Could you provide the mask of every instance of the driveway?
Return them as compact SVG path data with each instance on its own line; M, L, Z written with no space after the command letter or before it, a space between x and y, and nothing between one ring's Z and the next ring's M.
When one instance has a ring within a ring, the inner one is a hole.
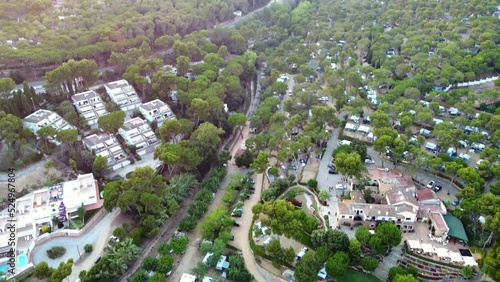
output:
M50 267L57 268L60 262L67 261L69 258L78 259L80 255L84 253L83 245L90 244L94 245L94 250L86 260L95 260L104 246L104 244L96 244L101 238L105 238L104 242L106 242L112 231L112 224L115 217L120 213L120 209L116 209L112 212L108 214L104 209L99 212L106 213L94 226L88 226L89 230L77 237L72 236L58 237L49 240L37 245L32 252L32 261L35 265L43 261L46 261ZM66 248L66 253L62 257L55 259L48 259L46 251L55 246L61 246Z
M117 175L119 175L125 178L127 173L134 171L136 167L150 166L154 169L156 169L157 165L161 164L161 161L157 160L154 159L154 153L152 152L140 157L143 158L139 161L137 161L133 164L131 164L123 168L121 168L115 171L110 172L108 175L109 179Z

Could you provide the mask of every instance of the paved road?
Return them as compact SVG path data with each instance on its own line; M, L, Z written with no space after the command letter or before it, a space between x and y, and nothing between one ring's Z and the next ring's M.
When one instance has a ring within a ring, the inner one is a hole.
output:
M102 250L103 246L98 246L94 244L104 235L107 239L111 231L112 223L115 217L120 213L119 209L115 209L112 213L108 213L104 210L100 211L101 212L107 213L102 219L93 226L89 226L90 229L79 237L57 237L37 245L33 251L32 257L32 261L35 265L43 261L46 261L50 267L57 268L60 262L66 261L70 258L76 259L84 252L83 248L85 244L93 244L95 252L91 253L90 257L94 259L100 254L97 250ZM66 248L66 253L62 257L55 259L48 259L47 254L47 250L55 246L61 246Z
M266 6L259 8L245 15L238 17L235 18L231 21L222 25L225 28L234 28L238 22L239 22L250 17L252 15L262 10L267 7L271 6L274 2L275 3L283 2L283 0L271 0Z
M328 166L330 162L333 151L338 147L340 130L338 128L334 130L332 135L329 141L327 142L327 146L319 167L318 174L316 179L318 182L318 187L322 190L329 190L330 194L330 198L328 202L330 213L329 220L331 228L335 228L337 225L336 217L334 216L337 211L338 201L337 197L342 195L342 193L347 191L335 189L335 186L340 183L343 176L340 174L328 174L329 169ZM334 187L333 189L329 189L329 187Z

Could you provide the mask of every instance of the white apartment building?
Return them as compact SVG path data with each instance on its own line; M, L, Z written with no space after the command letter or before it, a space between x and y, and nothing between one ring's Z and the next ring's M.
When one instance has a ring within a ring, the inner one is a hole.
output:
M114 102L119 105L122 110L125 111L133 110L137 108L142 104L134 88L125 80L116 81L104 84L107 93Z
M120 134L128 145L136 147L137 154L142 155L152 152L154 152L154 150L159 143L156 136L147 122L138 117L132 119L125 122L122 127L118 129L119 134Z
M52 126L55 130L76 129L75 127L70 124L65 120L58 114L54 112L42 109L40 109L23 119L24 126L30 129L34 133L36 134L38 130L46 126Z
M156 120L159 127L165 119L171 119L176 117L168 105L162 101L158 99L145 103L140 106L140 111L147 121L152 122Z
M52 218L56 217L67 226L69 218L74 218L79 207L83 204L86 210L93 210L102 207L104 200L100 198L98 185L92 173L77 176L77 179L65 182L49 187L40 189L17 199L15 205L16 209L15 214L15 229L8 230L9 225L10 215L7 209L1 212L0 217L0 266L7 259L5 256L11 248L8 244L8 239L12 237L11 232L13 230L15 233L18 273L23 266L27 266L28 254L34 247L38 237L49 235L42 232L42 226L51 226L52 232L58 230L57 226L53 226Z
M79 93L72 96L72 100L79 114L81 114L87 121L90 126L97 124L98 118L109 113L106 111L105 105L100 96L100 95L92 90L84 92Z
M115 170L126 166L130 164L130 160L127 159L127 155L114 135L105 133L101 133L88 136L83 139L83 143L86 149L90 151L95 155L99 155L108 158L108 167L114 171Z

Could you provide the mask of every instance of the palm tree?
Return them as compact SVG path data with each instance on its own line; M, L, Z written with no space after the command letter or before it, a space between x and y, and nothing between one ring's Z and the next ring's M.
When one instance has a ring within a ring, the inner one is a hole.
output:
M134 260L139 254L140 248L134 244L132 239L130 238L126 238L125 240L120 243L117 247L113 248L112 256L122 258L125 263L128 263Z
M128 268L128 266L127 264L122 257L110 256L108 257L109 267L109 268L115 272L121 273L125 272Z
M169 186L169 197L177 201L178 202L182 200L187 194L190 191L197 185L198 185L198 182L194 176L195 175L189 174L182 174L174 177L172 179Z

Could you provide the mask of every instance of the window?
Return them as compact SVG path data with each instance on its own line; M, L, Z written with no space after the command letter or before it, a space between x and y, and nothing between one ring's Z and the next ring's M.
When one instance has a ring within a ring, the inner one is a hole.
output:
M352 216L347 217L350 219L352 219Z
M344 214L343 216L342 214L341 218L345 218Z
M406 221L410 221L412 219L410 218L405 218Z

